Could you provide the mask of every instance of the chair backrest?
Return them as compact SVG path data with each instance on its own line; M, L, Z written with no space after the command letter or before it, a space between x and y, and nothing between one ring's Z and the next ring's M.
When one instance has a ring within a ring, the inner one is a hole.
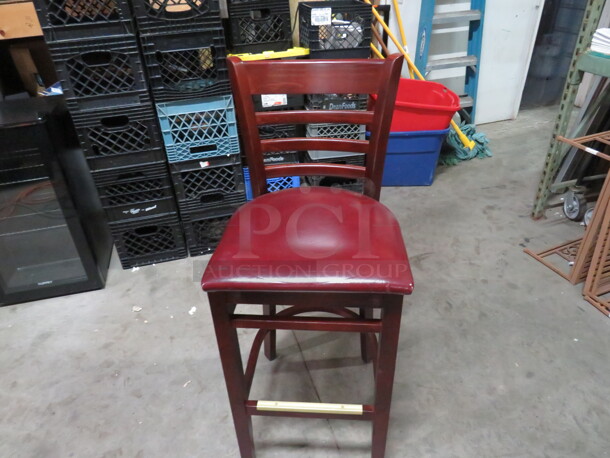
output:
M248 164L253 194L256 197L267 192L267 179L290 176L329 176L353 179L364 179L364 194L379 199L389 132L403 59L402 55L394 54L384 60L372 59L263 61L245 62L236 57L229 57L228 64L234 95L235 104ZM375 100L366 111L350 110L295 110L256 112L252 97L261 94L375 94ZM278 124L303 124L307 123L337 123L366 125L370 135L368 140L325 138L285 138L260 140L259 126ZM264 165L263 152L299 151L314 150L365 153L365 166L321 163Z

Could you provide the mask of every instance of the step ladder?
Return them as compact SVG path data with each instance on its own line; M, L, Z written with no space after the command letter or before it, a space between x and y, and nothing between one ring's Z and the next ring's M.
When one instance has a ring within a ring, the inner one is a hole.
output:
M465 74L464 89L459 94L462 108L465 112L467 117L466 122L475 123L476 103L483 30L485 0L471 0L469 9L439 13L435 13L436 0L422 0L415 63L418 68L427 78L430 71L453 68L466 68ZM469 29L466 56L434 59L429 59L430 44L432 40L432 32L435 25L451 25L452 23L457 27L461 25L468 25Z

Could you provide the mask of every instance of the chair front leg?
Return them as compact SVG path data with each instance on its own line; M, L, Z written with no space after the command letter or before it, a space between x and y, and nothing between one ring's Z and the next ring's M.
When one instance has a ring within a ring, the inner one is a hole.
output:
M224 293L209 293L208 295L222 366L239 447L242 458L255 458L252 424L251 418L246 409L246 402L248 394L247 384L245 378L236 328L232 327L230 316L237 305L226 303Z
M383 458L385 454L393 386L402 310L403 296L397 296L386 299L381 312L382 328L380 334L380 340L378 348L375 390L375 413L373 421L372 444L372 458Z

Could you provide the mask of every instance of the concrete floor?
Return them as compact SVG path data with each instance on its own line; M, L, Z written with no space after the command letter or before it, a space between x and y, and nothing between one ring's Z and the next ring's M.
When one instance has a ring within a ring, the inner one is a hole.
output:
M550 210L547 220L532 222L529 213L552 126L554 108L523 112L516 121L483 126L496 156L440 170L432 188L385 188L381 199L400 219L415 275L416 292L406 299L387 457L601 457L610 455L610 321L581 298L581 286L573 286L521 252L525 246L538 250L580 236L584 229ZM207 258L195 258L123 272L114 258L106 290L0 308L0 457L238 457L238 453L206 298L197 284ZM266 399L356 403L371 402L372 366L361 364L356 336L282 332L279 336L280 358L271 364L261 357L251 397ZM370 424L363 422L254 418L257 451L259 457L363 457L369 454Z

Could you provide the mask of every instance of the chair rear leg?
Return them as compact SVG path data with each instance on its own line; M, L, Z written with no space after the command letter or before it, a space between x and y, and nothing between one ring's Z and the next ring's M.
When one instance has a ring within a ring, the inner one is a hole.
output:
M267 334L264 341L264 353L268 360L273 360L277 357L276 346L276 330L270 330ZM265 315L272 316L276 314L276 306L272 305L264 304L263 307L263 314Z
M372 359L371 349L368 343L367 337L367 333L360 333L360 339L361 355L363 362L367 363L371 361ZM360 311L360 317L364 319L373 319L373 308L365 308L363 307L359 309Z

